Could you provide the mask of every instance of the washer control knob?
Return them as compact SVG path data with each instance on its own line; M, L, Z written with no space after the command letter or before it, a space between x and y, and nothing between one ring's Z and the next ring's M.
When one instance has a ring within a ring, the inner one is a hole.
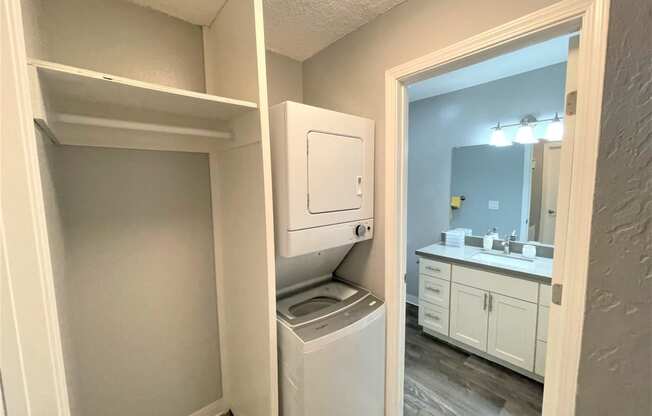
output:
M355 227L355 232L356 236L361 237L362 237L366 234L367 228L364 224L360 224Z

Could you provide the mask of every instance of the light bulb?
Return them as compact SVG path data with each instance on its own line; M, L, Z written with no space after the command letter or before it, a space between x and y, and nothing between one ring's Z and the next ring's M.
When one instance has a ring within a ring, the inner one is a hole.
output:
M519 128L517 132L515 142L522 144L534 144L538 142L538 140L534 138L534 134L533 129L527 122L523 122Z
M545 139L551 141L561 141L563 138L563 134L564 130L562 121L559 118L557 113L554 118L547 127Z
M500 122L493 130L490 140L489 144L498 147L503 147L512 145L512 142L507 139L504 132L500 126Z

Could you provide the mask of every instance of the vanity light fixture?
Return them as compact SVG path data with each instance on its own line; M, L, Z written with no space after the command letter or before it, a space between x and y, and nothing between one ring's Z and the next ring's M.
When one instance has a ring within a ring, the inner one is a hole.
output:
M547 127L545 139L549 141L561 141L563 138L563 131L564 133L563 123L556 112L555 116Z
M497 147L501 147L512 146L512 141L508 140L499 122L493 130L490 140L489 144Z
M521 121L521 125L517 131L515 142L522 144L534 144L539 141L534 136L534 132L531 123L530 118L526 117ZM536 119L533 120L536 122Z
M538 119L531 115L524 116L519 123L509 124L501 124L499 121L496 126L491 128L492 132L489 142L490 145L498 147L510 146L514 143L523 144L536 144L540 140L534 136L534 126L540 123L549 123L546 132L544 139L548 141L559 141L563 140L563 117L559 117L557 112L554 118ZM505 135L504 128L518 127L516 137L513 141Z

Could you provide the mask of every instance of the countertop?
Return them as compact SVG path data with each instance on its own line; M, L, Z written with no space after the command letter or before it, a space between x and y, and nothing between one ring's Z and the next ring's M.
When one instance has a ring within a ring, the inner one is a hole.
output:
M500 264L493 264L490 262L472 258L475 254L483 252L491 252L497 254L502 254L502 251L492 250L485 250L480 247L471 246L457 247L447 246L441 243L438 243L416 250L416 254L420 256L483 269L512 276L536 281L540 283L551 284L553 260L551 258L539 257L535 257L533 262L525 266L507 266ZM521 257L517 253L513 257Z

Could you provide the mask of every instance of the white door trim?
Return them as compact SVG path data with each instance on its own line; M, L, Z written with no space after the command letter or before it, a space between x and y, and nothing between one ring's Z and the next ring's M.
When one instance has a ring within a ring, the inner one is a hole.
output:
M550 334L558 334L549 338L543 412L545 416L574 414L587 281L589 244L600 123L608 22L609 0L566 0L452 45L390 69L385 74L386 113L385 220L386 239L385 252L387 318L386 415L403 415L405 292L406 253L407 117L408 106L406 88L407 84L541 40L582 28L578 74L578 110L575 136L579 140L567 139L563 150L557 223L553 283L565 282L563 306L552 305L550 312Z
M4 269L0 273L7 273L3 278L8 284L1 289L8 293L2 298L11 300L5 311L10 310L13 328L2 333L3 341L16 346L19 364L13 363L11 373L5 360L7 352L3 350L2 361L6 405L9 413L16 402L24 403L23 410L26 414L51 414L59 416L70 415L63 359L57 352L61 350L61 343L51 264L41 183L29 91L30 87L26 69L27 61L20 0L7 0L0 3L2 20L1 24L6 24L7 35L3 34L2 45L2 77L2 98L7 99L11 91L16 91L12 101L2 102L11 106L0 114L0 124L13 126L7 137L1 137L0 153L10 148L11 157L3 156L4 160L14 160L2 168L0 180L0 236L3 240Z

